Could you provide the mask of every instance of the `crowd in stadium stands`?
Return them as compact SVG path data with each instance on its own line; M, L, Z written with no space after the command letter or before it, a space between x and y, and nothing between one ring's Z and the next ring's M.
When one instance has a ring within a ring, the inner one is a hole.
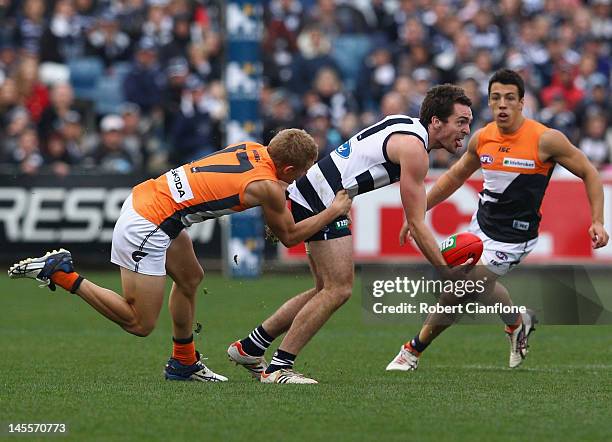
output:
M416 116L425 91L435 83L451 82L463 86L474 103L472 132L491 119L486 100L488 79L494 70L503 66L519 71L526 81L525 114L565 133L601 170L612 169L612 129L607 129L612 117L610 96L612 24L610 0L352 0L263 0L265 25L262 44L264 83L261 98L264 144L282 127L303 127L311 133L324 154L364 127L389 114L403 113ZM224 33L220 19L225 2L212 0L0 0L0 161L29 174L47 170L63 176L77 169L124 173L158 173L169 166L184 163L222 147L227 105L222 81ZM432 154L431 167L446 167L455 160L442 150Z

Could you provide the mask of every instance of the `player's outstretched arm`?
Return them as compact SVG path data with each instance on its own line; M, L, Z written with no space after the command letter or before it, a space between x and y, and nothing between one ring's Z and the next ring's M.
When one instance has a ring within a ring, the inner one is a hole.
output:
M400 183L400 193L406 218L406 223L414 239L424 256L435 266L441 267L446 264L438 247L436 240L424 221L427 201L424 181L428 170L428 156L421 142L414 137L407 135L393 136L389 141L387 147L387 152L390 160L399 164L401 168Z
M427 210L429 210L446 199L465 183L465 182L474 172L480 168L480 160L477 153L478 138L480 129L470 138L466 152L461 157L453 166L438 178L427 194Z
M480 162L477 151L478 138L480 131L477 131L470 140L466 151L462 156L451 168L438 178L427 194L427 205L426 210L429 210L446 199L465 183L465 182L474 172L480 168ZM405 220L400 231L399 238L400 245L403 246L411 235L410 229L406 220Z
M346 191L342 190L337 194L331 206L318 214L296 224L291 213L287 208L285 194L281 186L273 181L259 181L249 185L248 191L250 195L255 196L261 205L266 223L279 240L287 247L292 247L312 236L335 219L348 213L351 206L351 201Z
M541 135L539 142L540 161L553 161L561 165L583 181L586 189L591 209L592 223L589 229L589 234L592 240L593 248L599 248L605 246L608 242L609 236L604 227L604 199L602 183L598 172L582 151L581 151L570 142L564 134L557 130L549 129Z

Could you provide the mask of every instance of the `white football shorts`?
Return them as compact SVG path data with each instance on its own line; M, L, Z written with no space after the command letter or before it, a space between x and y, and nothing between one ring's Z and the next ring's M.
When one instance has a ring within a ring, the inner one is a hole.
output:
M137 213L133 207L131 194L123 204L120 214L113 231L111 255L111 262L129 270L142 274L156 276L166 276L165 264L166 260L166 252L172 239L157 226Z
M475 214L473 215L468 231L478 236L483 242L483 253L481 257L480 263L485 265L487 269L496 274L501 276L509 272L513 267L517 265L534 249L538 239L537 238L521 243L508 243L496 241L490 238L481 230Z

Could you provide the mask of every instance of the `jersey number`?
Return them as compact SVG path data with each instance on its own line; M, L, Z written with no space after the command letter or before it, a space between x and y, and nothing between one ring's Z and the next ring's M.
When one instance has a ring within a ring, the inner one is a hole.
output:
M194 173L203 172L226 173L242 173L250 170L254 168L253 164L250 161L246 152L246 144L239 144L241 145L231 146L208 155L199 160L224 153L236 152L236 157L239 161L239 165L225 165L221 164L195 167L191 167L191 172Z

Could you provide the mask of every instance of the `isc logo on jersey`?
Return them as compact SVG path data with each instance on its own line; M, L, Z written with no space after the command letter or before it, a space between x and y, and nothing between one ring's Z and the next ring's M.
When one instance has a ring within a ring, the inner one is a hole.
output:
M350 155L352 149L351 148L350 141L347 141L335 149L335 152L341 157L345 159L348 159Z
M191 189L185 172L183 167L176 169L172 169L168 172L166 174L167 181L173 198L177 203L183 202L189 200L193 198L193 194Z

